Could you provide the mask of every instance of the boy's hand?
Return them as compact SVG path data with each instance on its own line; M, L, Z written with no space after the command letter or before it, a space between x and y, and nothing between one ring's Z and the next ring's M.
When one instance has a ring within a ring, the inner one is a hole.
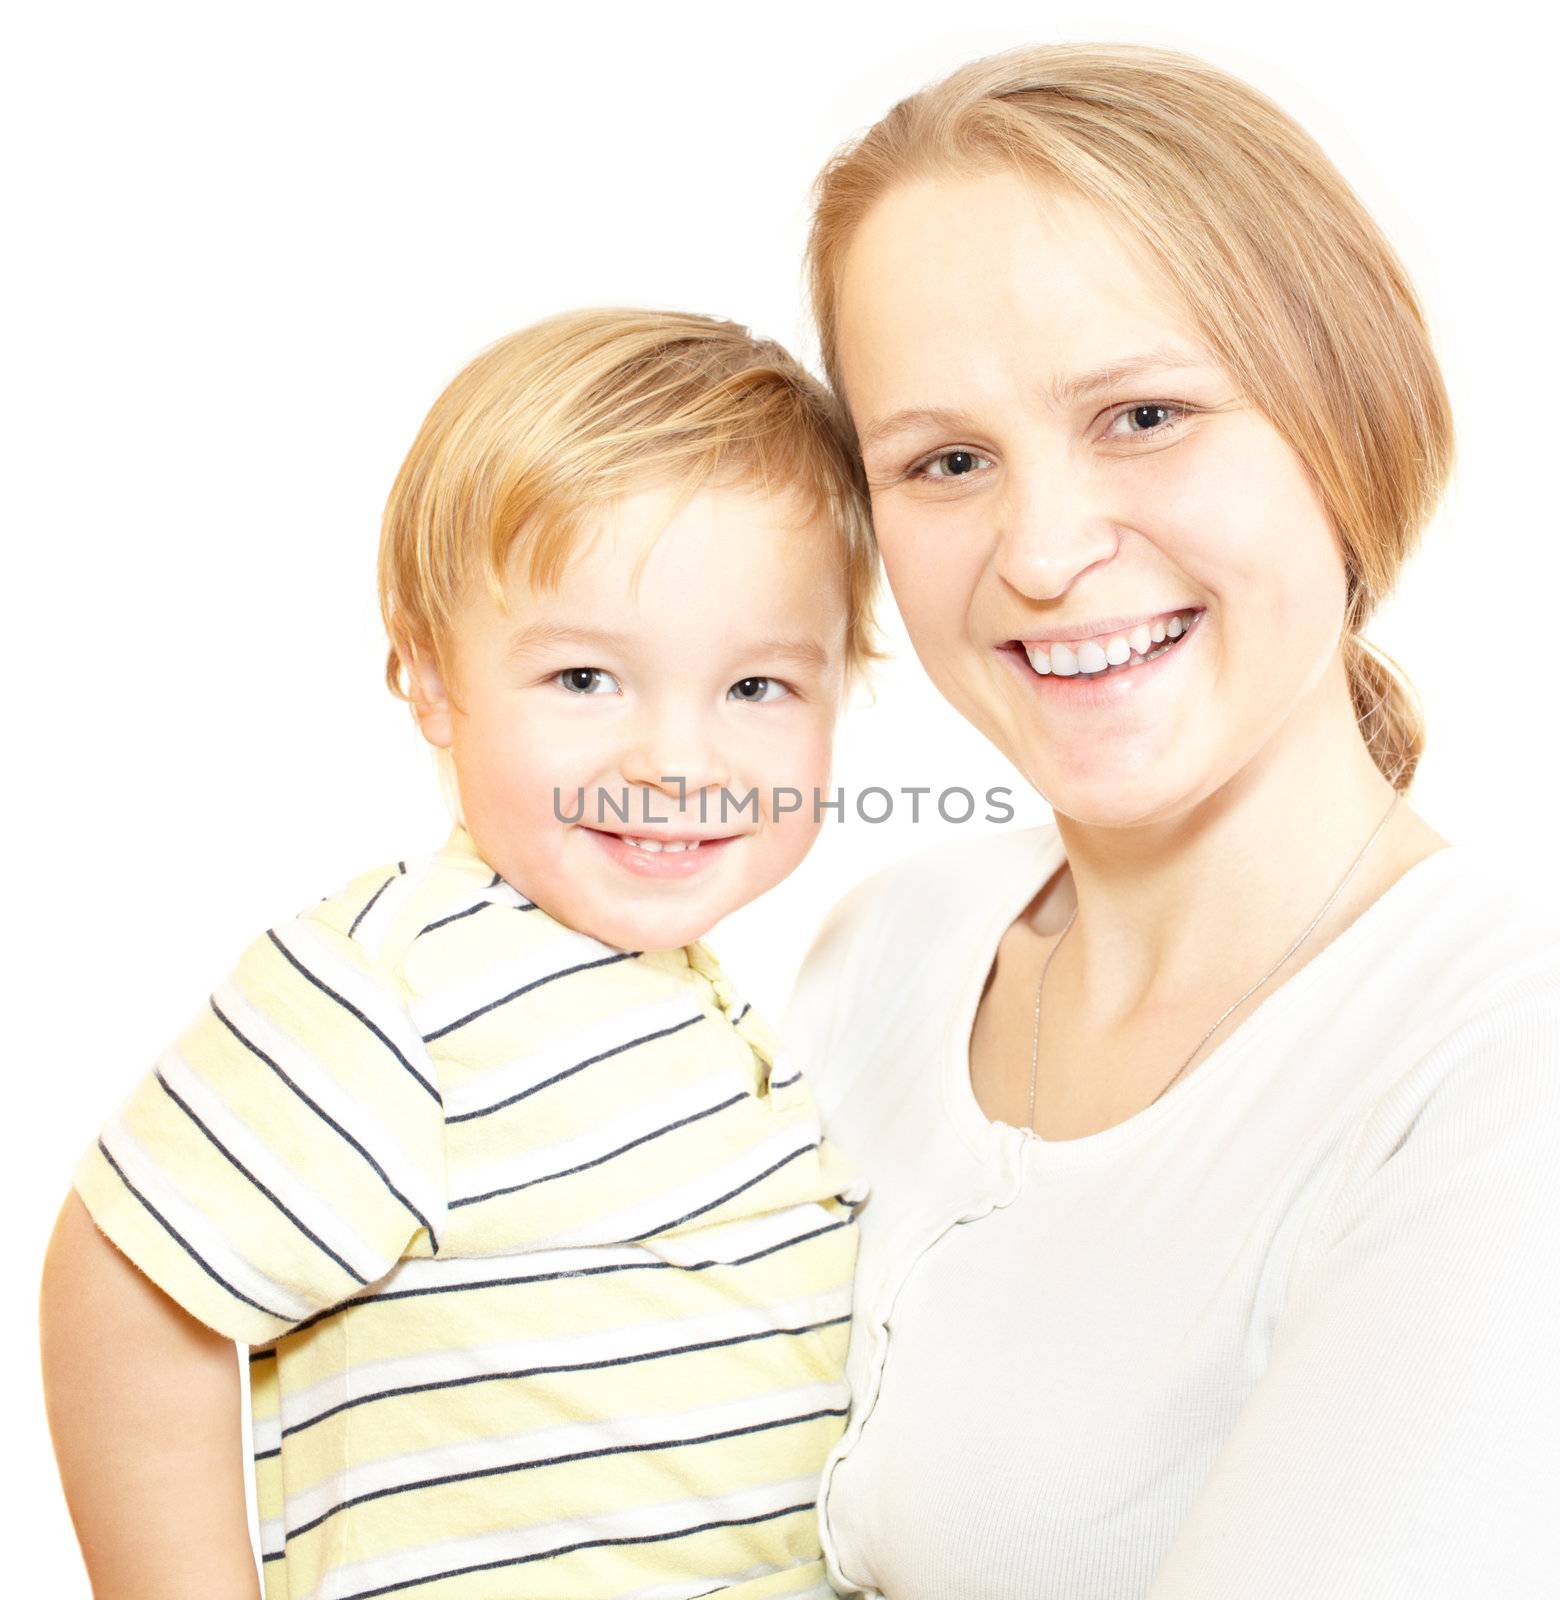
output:
M42 1344L46 1404L63 1485L96 1600L258 1600L260 1590L249 1539L244 1487L247 1463L240 1425L240 1373L234 1345L185 1313L101 1234L74 1192L62 1208L46 1259L42 1299Z

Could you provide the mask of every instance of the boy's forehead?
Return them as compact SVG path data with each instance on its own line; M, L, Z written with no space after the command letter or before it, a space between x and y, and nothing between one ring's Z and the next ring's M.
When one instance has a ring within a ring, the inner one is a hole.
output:
M545 631L558 641L562 630L624 633L662 624L709 635L730 631L751 640L757 627L776 626L789 635L802 620L827 634L830 621L843 622L845 562L839 539L794 490L770 495L739 486L708 486L689 492L657 485L604 504L584 517L555 584L532 584L521 550L512 551L505 591L510 616L538 637Z
M711 557L739 540L772 540L799 548L826 534L817 507L798 487L789 485L767 490L745 481L714 481L692 484L656 481L604 502L581 519L580 556L606 561L637 558L669 539L686 547L708 546Z
M485 660L493 671L574 656L587 666L633 661L658 668L719 663L827 672L844 659L846 630L845 563L833 535L799 514L797 500L739 490L700 490L688 497L661 490L615 501L582 525L554 582L531 582L523 550L511 549L502 602L488 594L463 619L461 652L472 670Z

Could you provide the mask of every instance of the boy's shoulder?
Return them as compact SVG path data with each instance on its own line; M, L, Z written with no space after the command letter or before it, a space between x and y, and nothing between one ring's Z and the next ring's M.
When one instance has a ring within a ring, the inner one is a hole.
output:
M351 942L361 956L388 974L402 975L412 954L428 936L460 924L460 942L465 951L492 942L546 943L568 932L508 883L479 855L468 832L458 824L438 851L384 863L357 873L334 892L300 912L297 918Z

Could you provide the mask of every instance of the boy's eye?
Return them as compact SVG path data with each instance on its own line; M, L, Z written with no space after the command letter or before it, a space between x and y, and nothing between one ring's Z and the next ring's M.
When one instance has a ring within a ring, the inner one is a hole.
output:
M781 698L791 692L780 680L764 677L748 677L732 685L728 693L730 698L756 703Z
M612 675L601 669L586 667L577 667L564 670L556 675L555 681L571 692L583 695L608 694L619 692L620 686Z

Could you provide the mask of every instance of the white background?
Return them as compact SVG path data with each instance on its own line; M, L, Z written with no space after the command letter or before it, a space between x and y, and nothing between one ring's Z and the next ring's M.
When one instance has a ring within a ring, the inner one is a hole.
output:
M1555 23L1501 2L1453 9L1223 3L784 5L143 4L38 6L0 41L6 196L4 715L10 749L4 818L11 1131L3 1169L13 1260L4 1333L11 1468L8 1573L65 1600L88 1593L52 1470L36 1378L35 1287L47 1232L78 1150L252 935L380 860L437 847L448 827L431 766L404 709L385 693L374 580L378 515L398 463L435 393L480 346L534 318L573 304L638 303L725 313L815 356L803 317L800 260L810 179L831 150L899 97L972 56L1039 39L1130 39L1198 52L1268 91L1320 139L1396 242L1426 301L1461 429L1453 494L1373 635L1410 670L1428 709L1432 737L1414 802L1443 834L1530 851L1551 876L1551 618L1557 590L1553 81ZM931 691L903 642L876 699L844 721L836 779L847 787L1010 783L1024 824L1044 807ZM718 930L714 942L742 990L777 1015L809 935L836 894L870 869L954 831L937 823L833 826L792 881Z

